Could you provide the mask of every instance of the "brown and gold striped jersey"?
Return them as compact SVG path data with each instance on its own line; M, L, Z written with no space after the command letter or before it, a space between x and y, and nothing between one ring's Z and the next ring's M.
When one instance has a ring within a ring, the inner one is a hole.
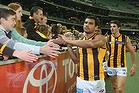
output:
M80 63L79 70L79 77L85 80L92 81L97 80L104 79L104 71L102 65L104 57L106 53L106 49L102 48L79 48ZM86 40L85 36L83 39L84 40ZM88 39L91 40L95 38L93 38Z
M107 37L108 46L109 54L110 52L109 56L108 67L112 67L117 68L126 67L126 37L128 36L120 34L119 36L115 38L115 37L111 35Z

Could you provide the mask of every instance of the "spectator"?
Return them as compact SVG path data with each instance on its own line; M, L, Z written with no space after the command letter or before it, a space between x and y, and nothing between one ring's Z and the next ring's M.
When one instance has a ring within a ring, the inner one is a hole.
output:
M25 61L32 62L37 60L39 58L37 56L31 53L31 51L20 51L12 49L8 47L7 46L0 43L0 60L5 60L5 55L6 57L7 58L7 56L13 57L12 56L16 57ZM6 60L7 60L7 59L6 59Z
M11 37L10 38L11 34L10 36L11 31L15 25L16 24L15 19L16 15L15 17L16 14L15 11L11 10L12 9L0 8L0 23L1 21L0 26L0 43L5 44L10 47L17 50L31 50L32 53L37 54L42 53L52 57L57 56L58 51L57 51L59 48L59 46L51 42L50 42L47 44L41 47L37 46L30 45L18 42L13 41L15 40L10 39Z
M41 19L39 23L41 24L39 25L47 25L47 18L44 14L43 17Z
M42 38L49 39L47 40L51 39L51 27L48 25L39 25L36 27L37 31L36 31Z
M24 27L26 28L28 36L27 38L30 39L37 41L47 42L49 40L45 38L43 38L38 34L36 32L36 28L37 26L40 22L43 17L43 9L42 8L38 6L33 6L35 7L32 7L30 11L30 15L29 19L25 22Z
M12 30L11 34L11 38L14 40L16 40L20 42L33 45L39 46L43 46L47 43L45 42L38 42L40 41L37 42L33 40L31 40L24 38L25 37L27 36L26 31L25 32L25 34L21 34L24 33L24 30L23 32L21 31L17 31L20 30L24 29L24 27L22 27L21 20L22 12L22 8L20 4L16 3L11 3L7 6L10 8L16 11L16 16L17 20L16 18L16 24L15 29ZM21 35L25 36L23 37Z
M62 33L62 26L59 22L58 24L54 24L52 27L52 39L55 39L59 36L57 35Z

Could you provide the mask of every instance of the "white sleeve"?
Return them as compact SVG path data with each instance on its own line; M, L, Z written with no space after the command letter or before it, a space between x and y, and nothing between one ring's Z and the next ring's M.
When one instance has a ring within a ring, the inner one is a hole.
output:
M41 54L39 53L40 51L40 46L31 45L23 43L17 42L13 40L8 38L5 33L1 28L0 31L0 43L5 44L9 47L16 50L32 50L32 53L35 54Z
M40 46L30 45L18 42L16 42L13 48L13 49L18 50L31 50L33 54L40 54Z

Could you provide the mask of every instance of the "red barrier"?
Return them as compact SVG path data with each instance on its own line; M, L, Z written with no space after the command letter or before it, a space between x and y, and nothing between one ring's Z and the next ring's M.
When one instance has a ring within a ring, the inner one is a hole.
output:
M77 70L77 65L74 64L69 57L67 53L62 53L55 59L49 57L41 56L38 60L37 62L31 63L26 62L22 61L18 61L12 62L14 60L5 61L1 61L0 64L0 92L3 93L75 93L76 78Z

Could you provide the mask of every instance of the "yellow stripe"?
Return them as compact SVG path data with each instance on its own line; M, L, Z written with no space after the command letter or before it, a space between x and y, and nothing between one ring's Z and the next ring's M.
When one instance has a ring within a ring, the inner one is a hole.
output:
M121 56L122 58L121 54L122 48L122 44L118 44L118 48L117 59L117 67L120 68L121 68ZM118 41L122 42L122 34L118 39Z
M106 49L100 48L99 51L98 57L100 64L99 62L100 66L99 64L100 68L99 66L99 74L100 72L99 76L100 74L100 79L104 79L104 70L102 66L103 60L106 54Z
M44 34L38 31L35 31L43 38L47 38Z
M82 56L83 58L82 48L79 48L80 58L80 67L79 65L80 69L79 67L80 72L79 70L80 74L80 76L79 74L80 78L84 79L84 75L83 71L84 73L83 69L84 71L83 66L83 61Z
M114 54L114 47L115 49L114 45L115 41L113 36L111 36L111 40L113 44L111 44L111 54ZM113 60L114 55L110 55L113 57L110 57L110 64L113 68L114 67Z
M88 62L88 70L89 80L94 81L94 78L92 78L92 75L94 75L94 61L93 63L94 59L93 55L94 57L92 50L92 48L88 48L87 51L88 56L87 54L88 58L87 57Z
M2 54L4 49L5 49L6 45L3 45L0 50L1 55Z

